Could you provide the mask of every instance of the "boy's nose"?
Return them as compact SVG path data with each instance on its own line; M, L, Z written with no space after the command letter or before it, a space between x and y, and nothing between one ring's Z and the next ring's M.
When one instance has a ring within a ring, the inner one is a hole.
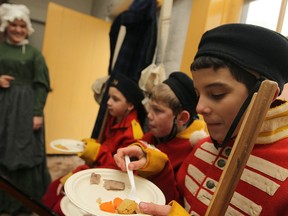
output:
M196 111L198 114L202 114L203 115L209 113L211 109L209 107L203 98L199 97L198 102L196 107Z

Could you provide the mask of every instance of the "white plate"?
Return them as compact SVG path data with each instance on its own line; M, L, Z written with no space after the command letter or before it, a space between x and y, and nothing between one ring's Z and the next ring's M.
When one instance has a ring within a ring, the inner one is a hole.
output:
M118 170L110 169L101 169L96 168L94 169L89 169L78 172L72 175L65 183L65 191L66 195L72 203L89 213L98 216L110 216L115 215L119 216L121 214L116 214L105 212L100 210L99 205L96 200L100 198L103 202L112 201L114 198L119 197L123 199L128 197L129 192L131 187L129 181L127 173ZM138 176L135 176L135 182L136 186L137 194L141 201L152 202L157 204L164 205L165 203L165 197L161 190L154 184L146 179L142 178ZM125 185L125 191L108 191L103 187L104 179L123 181ZM101 180L99 185L95 184L90 184L90 177L93 172L101 175ZM133 214L133 216L148 216L145 214Z
M70 153L75 153L82 152L84 149L84 144L83 142L79 140L69 139L59 139L52 141L50 144L51 148L52 148L58 151ZM62 147L64 148L61 148Z
M62 211L64 215L69 216L92 216L91 214L87 213L86 213L82 210L73 204L67 197L68 196L64 196L61 200L60 204L61 208Z

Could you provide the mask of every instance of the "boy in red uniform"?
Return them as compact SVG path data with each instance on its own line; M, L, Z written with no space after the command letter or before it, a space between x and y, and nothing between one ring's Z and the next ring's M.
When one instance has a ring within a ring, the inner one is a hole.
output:
M205 130L205 124L203 120L200 120L196 112L197 97L194 91L193 81L189 76L182 72L174 72L169 75L168 79L157 85L151 90L148 102L148 116L147 114L149 131L144 136L142 141L138 141L144 146L155 147L165 153L168 157L171 163L174 173L176 174L184 160L189 154L198 140L208 136ZM168 186L154 179L154 183L157 184L164 194L167 201L173 199L174 195ZM153 176L150 172L150 176L146 176L149 180L152 175Z
M181 164L192 149L194 144L200 139L208 136L204 129L205 125L204 121L200 120L196 112L197 97L194 91L193 81L189 76L182 72L174 72L169 75L168 79L157 85L151 90L148 102L148 116L147 114L149 131L144 135L143 140L165 153L166 153L170 160L175 173L177 172Z
M242 105L250 100L252 93L257 92L262 80L267 79L276 81L279 87L262 126L254 147L227 210L226 215L288 215L288 163L287 159L288 153L288 102L277 98L283 88L284 83L288 83L288 39L278 33L258 26L243 24L227 24L206 32L201 39L195 59L191 66L195 89L198 96L197 112L202 115L206 123L210 136L200 141L182 164L177 174L176 182L174 181L172 168L165 154L156 151L137 144L118 150L114 158L119 167L125 171L123 156L127 154L132 157L137 155L140 160L129 163L129 168L147 176L147 171L164 184L169 185L170 190L174 191L175 199L183 202L185 210L175 201L163 206L150 203L140 203L139 207L145 213L155 215L183 216L194 215L204 215L212 198L215 189L223 170L239 129L242 118L236 119L237 114L243 114L247 107ZM182 199L177 199L179 194Z
M148 126L149 130L139 142L146 146L152 146L166 153L171 160L174 172L177 172L184 159L189 153L193 149L193 145L200 139L207 136L207 134L204 129L205 128L205 124L203 120L199 120L195 108L196 108L197 96L191 97L194 92L193 81L184 72L173 72L164 82L155 86L150 93L147 119L148 117ZM101 167L117 168L113 159L112 154L105 154L101 151L104 154L101 154L104 162ZM167 195L166 198L169 199L173 196L168 195L169 188L162 184L161 190ZM68 175L61 180L63 184L70 175ZM129 143L135 142L135 139ZM181 148L181 152L177 150ZM80 171L79 167L76 171ZM82 170L83 166L80 167Z
M82 140L86 145L84 150L78 156L82 158L85 162L85 164L79 166L74 170L63 177L57 179L49 185L48 189L42 200L44 204L60 215L64 215L63 214L60 208L60 202L63 196L62 189L63 191L63 186L67 179L75 172L93 167L97 167L116 168L112 155L115 154L117 149L128 145L135 141L135 139L139 139L143 137L142 124L143 126L146 115L144 107L141 103L144 97L142 91L134 81L120 74L117 74L109 86L109 98L107 102L108 116L103 135L102 144L98 143L97 140L91 138Z

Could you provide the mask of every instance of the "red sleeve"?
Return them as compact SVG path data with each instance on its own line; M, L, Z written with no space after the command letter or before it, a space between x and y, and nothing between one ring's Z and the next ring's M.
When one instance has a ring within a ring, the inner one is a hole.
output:
M173 169L171 164L168 160L164 168L161 172L156 174L157 175L149 176L147 179L149 180L159 187L165 196L166 200L166 204L168 204L170 201L175 200L181 204L180 199L179 193L177 189L177 186L175 178Z
M93 166L95 168L106 168L119 169L119 168L116 164L114 160L113 156L110 150L107 146L108 145L102 145L100 149L98 154L97 159Z

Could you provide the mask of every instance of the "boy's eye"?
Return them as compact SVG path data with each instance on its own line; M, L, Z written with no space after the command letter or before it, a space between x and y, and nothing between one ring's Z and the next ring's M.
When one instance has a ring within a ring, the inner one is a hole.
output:
M154 112L159 112L159 109L153 108L150 107L150 110Z
M153 111L158 113L162 111L159 109L153 109L155 110Z
M212 94L211 93L210 97L215 100L219 100L225 97L226 93L220 93L214 94L216 93Z
M163 111L161 109L154 107L149 110L153 111L155 113L161 113Z
M114 96L110 96L111 99L115 101L118 101L120 99L118 97Z

